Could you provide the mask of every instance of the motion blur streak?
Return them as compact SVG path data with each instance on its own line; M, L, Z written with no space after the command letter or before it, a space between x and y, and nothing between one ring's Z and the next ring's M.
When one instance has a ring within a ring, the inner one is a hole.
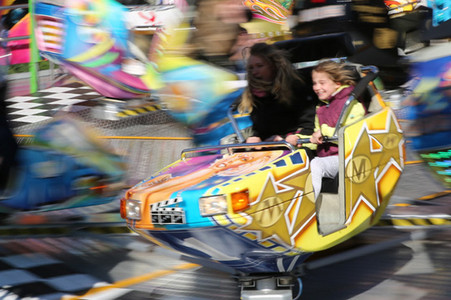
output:
M66 296L61 298L63 300L71 300L84 299L84 297L91 296L95 294L109 290L109 289L126 287L144 282L153 279L163 276L171 274L181 270L186 270L194 268L200 266L192 263L187 263L176 266L172 269L168 270L162 270L134 277L122 280L107 286L100 287L94 288L89 291L83 295L74 297L70 296Z

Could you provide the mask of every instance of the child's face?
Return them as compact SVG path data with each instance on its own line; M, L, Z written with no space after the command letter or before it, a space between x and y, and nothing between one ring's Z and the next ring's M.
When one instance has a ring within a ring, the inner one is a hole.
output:
M333 81L329 75L325 72L321 72L313 71L312 73L313 89L314 91L317 95L320 100L325 100L329 99L332 94L341 86L341 84Z

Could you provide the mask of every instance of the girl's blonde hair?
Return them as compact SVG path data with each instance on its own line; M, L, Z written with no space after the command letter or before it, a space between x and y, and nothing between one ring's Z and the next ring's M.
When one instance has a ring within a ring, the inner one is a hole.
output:
M242 113L246 111L250 113L255 105L251 89L255 89L272 94L279 102L289 104L292 100L292 92L293 84L298 80L300 85L304 83L298 75L283 50L277 49L275 46L264 43L257 43L252 46L250 50L250 56L258 56L270 63L273 67L276 73L273 82L267 82L253 77L251 72L247 69L248 85L242 96L241 102L238 107L238 111Z
M317 66L313 68L312 72L323 72L328 74L333 81L341 84L342 85L354 85L356 84L355 80L356 76L354 71L346 68L344 63L339 63L332 60L322 60Z

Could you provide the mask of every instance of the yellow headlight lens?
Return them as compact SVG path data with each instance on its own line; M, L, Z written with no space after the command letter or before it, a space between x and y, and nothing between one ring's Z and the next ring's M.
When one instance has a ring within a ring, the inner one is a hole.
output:
M249 194L248 190L243 191L234 193L231 194L232 206L234 212L236 212L244 210L248 208L249 208Z

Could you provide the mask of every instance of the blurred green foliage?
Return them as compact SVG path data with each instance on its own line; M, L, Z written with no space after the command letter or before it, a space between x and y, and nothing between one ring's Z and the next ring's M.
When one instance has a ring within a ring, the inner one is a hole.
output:
M8 70L8 74L23 73L29 72L30 66L30 64L28 63L25 63L21 64L17 64L9 65ZM48 60L43 60L38 63L38 70L47 70L50 68L50 64Z

